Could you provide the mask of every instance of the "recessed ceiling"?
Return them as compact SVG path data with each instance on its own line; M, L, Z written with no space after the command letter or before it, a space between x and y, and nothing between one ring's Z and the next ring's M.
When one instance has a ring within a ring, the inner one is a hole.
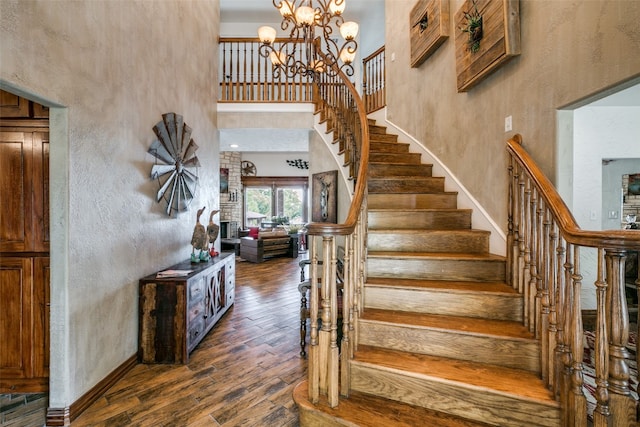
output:
M245 128L243 129L220 129L220 151L253 152L308 152L310 129L267 129ZM232 144L238 147L231 147Z

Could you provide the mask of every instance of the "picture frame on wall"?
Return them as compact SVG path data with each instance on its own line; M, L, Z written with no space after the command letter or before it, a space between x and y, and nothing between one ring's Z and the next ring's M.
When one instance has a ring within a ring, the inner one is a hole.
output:
M229 169L227 168L220 168L220 193L228 193L229 191Z
M449 31L450 15L449 0L418 0L410 13L410 39L411 67L415 68L422 64L428 57L436 51L441 44L449 38Z
M519 0L466 0L461 6L454 16L455 46L455 55L458 92L465 92L469 90L514 57L520 55L520 33Z
M312 222L337 223L337 186L338 170L317 173L312 175Z

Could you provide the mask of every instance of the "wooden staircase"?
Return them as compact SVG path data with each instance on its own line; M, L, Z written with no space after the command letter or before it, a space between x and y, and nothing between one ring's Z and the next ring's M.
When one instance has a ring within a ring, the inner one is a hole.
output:
M364 309L359 321L359 345L350 366L351 394L335 408L307 403L305 384L297 388L294 396L300 408L301 425L420 426L560 426L560 407L541 379L540 344L523 324L523 301L521 296L505 282L505 258L489 253L489 232L472 229L470 210L457 209L457 193L444 191L444 179L431 176L431 165L421 164L420 154L409 153L409 144L397 143L397 136L386 134L386 128L369 123L371 145L368 204L367 279L364 291Z

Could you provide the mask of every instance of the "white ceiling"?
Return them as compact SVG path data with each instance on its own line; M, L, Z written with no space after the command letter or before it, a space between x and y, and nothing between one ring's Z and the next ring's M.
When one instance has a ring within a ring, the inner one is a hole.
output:
M273 4L272 0L220 0L221 22L238 22L242 23L253 22L259 23L268 22L274 22L274 20L279 20L280 16ZM357 19L367 7L371 7L375 2L377 8L380 4L384 4L384 0L348 0L346 5L345 14L349 19Z

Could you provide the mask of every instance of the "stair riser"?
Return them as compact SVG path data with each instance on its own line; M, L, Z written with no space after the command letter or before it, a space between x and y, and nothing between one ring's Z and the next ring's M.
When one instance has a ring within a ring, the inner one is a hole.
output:
M387 143L397 142L397 135L381 134L370 134L370 142L389 142Z
M428 259L414 259L376 258L369 257L367 263L367 271L370 276L390 278L394 277L433 280L487 281L505 281L505 261L483 260L450 260Z
M369 209L368 218L368 226L370 230L385 228L406 229L429 229L450 230L471 229L471 212L465 210L444 212L435 210L431 211L414 211L410 210L404 211L377 211L373 212Z
M371 230L368 235L368 249L371 251L395 251L418 252L463 253L475 253L477 254L488 253L489 249L489 233L479 232L472 230L425 231L419 230L412 230L408 232L378 232Z
M461 316L499 320L518 321L523 321L523 300L519 296L506 294L496 294L490 293L482 294L467 292L448 292L440 290L392 288L371 285L365 285L364 298L364 308L384 309L455 316Z
M439 194L370 194L367 201L369 209L397 208L395 209L425 209L429 208L436 209L455 209L457 206L457 194L449 193L445 193Z
M560 425L560 411L558 407L545 405L534 401L521 400L504 394L492 393L490 389L473 387L453 382L443 382L431 377L420 375L406 375L401 372L382 370L370 365L358 363L354 361L351 366L351 385L353 390L375 395L402 402L452 414L461 417L500 426L520 427L543 426L556 427Z
M402 153L398 154L392 153L370 153L369 160L371 162L401 163L414 164L420 164L421 160L421 154L417 153Z
M539 345L533 340L526 340L466 333L455 330L438 330L430 328L413 327L397 324L389 324L360 319L359 324L360 331L359 340L361 344L414 353L427 354L434 356L473 361L512 368L522 369L537 373L541 372L538 355Z
M368 180L368 189L369 193L429 193L444 192L444 179L439 177L409 177L406 179L399 179L395 180L374 178Z
M432 166L425 164L399 164L377 163L371 163L369 166L369 178L382 178L407 176L432 177Z
M375 135L383 134L387 134L386 131L387 128L383 126L371 125L369 125L369 133L372 135L377 134Z
M402 144L395 142L390 142L370 141L370 153L409 153L409 144Z

